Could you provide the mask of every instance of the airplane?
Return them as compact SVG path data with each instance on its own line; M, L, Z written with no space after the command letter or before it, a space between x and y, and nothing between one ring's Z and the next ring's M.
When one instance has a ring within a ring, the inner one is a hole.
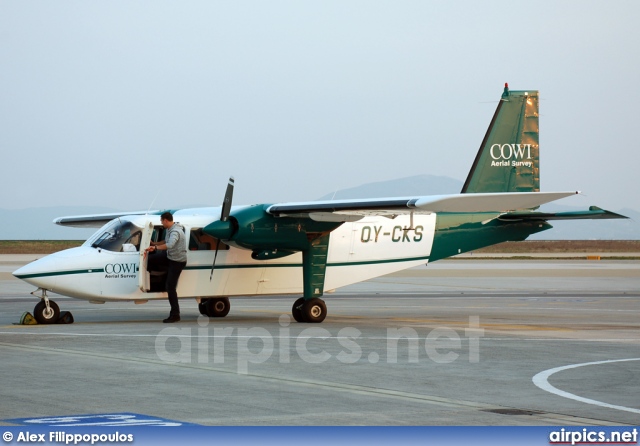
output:
M298 295L292 307L292 317L300 323L321 323L327 315L324 293L352 284L506 241L521 241L533 234L553 228L548 221L580 219L611 219L628 217L592 206L588 210L568 212L539 212L540 205L580 193L576 191L540 192L538 91L513 91L506 85L460 194L316 201L232 206L234 179L230 178L221 206L170 211L188 236L188 262L180 278L177 291L180 298L196 298L200 314L213 318L226 316L230 310L230 296ZM46 294L52 292L95 303L131 301L137 304L167 298L162 273L147 273L145 250L153 241L163 240L164 230L160 223L160 211L60 217L53 222L63 226L100 228L80 246L43 257L16 270L13 275L38 288L33 294L41 298L33 310L38 323L56 323L60 314L59 306Z

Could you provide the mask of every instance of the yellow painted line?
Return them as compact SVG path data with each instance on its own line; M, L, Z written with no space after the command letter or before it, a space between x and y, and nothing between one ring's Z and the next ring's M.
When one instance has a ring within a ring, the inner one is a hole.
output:
M401 274L395 273L382 277L390 283L407 283L392 279L396 277L401 278L470 278L509 277L513 278L566 277L638 277L639 272L638 268L620 269L594 268L574 269L531 269L527 270L521 269L509 269L501 270L496 268L494 269L485 268L481 269L472 269L452 270L436 269L428 271L420 271L416 272L410 271L406 274Z
M555 331L572 332L577 330L575 330L563 327L519 324L503 324L482 322L479 328L496 331ZM402 322L425 324L430 326L468 328L468 320L446 320L428 319L406 318L391 318L391 320Z

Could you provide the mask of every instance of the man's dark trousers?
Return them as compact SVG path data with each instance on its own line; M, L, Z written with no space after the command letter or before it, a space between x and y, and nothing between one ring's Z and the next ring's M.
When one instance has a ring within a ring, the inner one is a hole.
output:
M166 251L156 251L154 254L149 256L147 268L148 271L167 271L166 284L166 288L171 309L170 310L170 316L179 316L180 312L176 288L182 271L186 265L186 262L178 262L168 259Z

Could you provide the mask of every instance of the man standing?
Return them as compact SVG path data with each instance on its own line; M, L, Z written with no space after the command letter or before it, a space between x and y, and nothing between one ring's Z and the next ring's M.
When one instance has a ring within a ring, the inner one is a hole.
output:
M171 309L169 317L163 320L164 323L180 322L180 312L177 293L176 289L180 275L187 262L187 256L186 239L183 228L178 224L173 222L173 217L171 213L166 212L161 215L161 224L166 229L165 241L151 242L151 246L146 251L156 253L148 258L148 271L167 271L166 284L166 289Z

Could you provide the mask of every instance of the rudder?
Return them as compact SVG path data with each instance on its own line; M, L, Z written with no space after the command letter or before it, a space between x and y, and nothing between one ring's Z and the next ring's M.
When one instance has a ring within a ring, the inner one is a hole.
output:
M510 91L506 83L504 91L462 190L461 193L502 192L540 192L539 162L538 91Z

